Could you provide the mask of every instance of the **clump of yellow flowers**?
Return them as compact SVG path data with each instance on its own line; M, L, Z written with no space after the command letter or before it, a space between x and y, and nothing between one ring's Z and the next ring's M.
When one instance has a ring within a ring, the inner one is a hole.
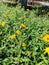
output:
M49 34L46 34L43 38L43 39L45 42L49 42Z
M23 33L19 30L16 30L16 33L19 35Z
M22 47L26 47L27 45L27 44L23 42L22 45Z
M15 39L15 34L13 34L11 35L10 36L11 39Z
M27 55L30 56L31 55L31 51L27 51Z
M4 27L6 23L3 21L1 23L2 28L3 27Z
M28 28L25 24L21 24L21 27L25 29L29 29Z
M44 49L46 54L47 52L49 55L49 47L48 47Z

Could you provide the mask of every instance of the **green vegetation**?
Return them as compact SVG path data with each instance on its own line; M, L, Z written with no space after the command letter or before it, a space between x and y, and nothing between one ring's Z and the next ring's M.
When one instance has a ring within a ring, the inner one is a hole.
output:
M48 15L49 15L49 11L48 14L46 14L41 17L42 16L37 16L35 13L39 10L34 11L36 10L34 10L31 11L27 9L27 11L24 11L23 7L21 10L21 7L17 5L16 7L8 7L7 5L3 4L0 3L0 61L1 65L49 65L49 19ZM44 10L41 11L44 13Z

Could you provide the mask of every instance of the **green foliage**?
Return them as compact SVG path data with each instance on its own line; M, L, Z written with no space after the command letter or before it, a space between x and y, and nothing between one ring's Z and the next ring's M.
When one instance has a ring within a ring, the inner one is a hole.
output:
M47 15L42 17L40 16L38 17L35 13L34 15L35 11L34 10L30 11L24 11L24 9L19 6L20 7L8 7L7 5L1 4L0 5L0 64L3 65L49 65L49 55L44 54L44 49L49 46L49 43L43 41L43 39L40 35L41 33L44 37L45 34L49 34L49 18L47 14L45 14ZM25 29L21 27L21 24L25 24L28 28L29 29ZM16 32L16 30L19 30L23 33L20 35L19 36ZM15 34L15 38L13 39L9 38L11 37L9 36L13 34ZM23 42L27 44L26 45L24 48L22 45ZM5 22L4 26L1 25L2 22ZM18 19L21 18L20 20ZM29 54L28 52L29 50Z
M43 15L42 16L47 14L49 17L49 7L47 6L40 6L42 7L37 7L37 11L35 12L39 15Z

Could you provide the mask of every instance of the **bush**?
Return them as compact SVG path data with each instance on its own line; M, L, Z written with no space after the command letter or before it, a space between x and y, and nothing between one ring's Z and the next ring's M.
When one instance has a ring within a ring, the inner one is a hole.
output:
M7 5L1 4L0 7L0 64L3 65L48 65L49 63L49 19L47 15L42 17L40 16L38 17L35 13L34 15L35 11L33 10L31 11L27 9L27 11L24 11L23 7L21 10L20 6L13 7L11 8L12 7L7 7Z

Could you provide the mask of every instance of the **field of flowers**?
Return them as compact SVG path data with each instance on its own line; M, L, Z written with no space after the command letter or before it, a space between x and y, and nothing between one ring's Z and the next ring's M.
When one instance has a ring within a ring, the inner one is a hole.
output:
M49 65L49 16L48 18L49 13L48 11L48 14L46 14L41 17L42 16L38 16L34 13L36 13L35 10L30 11L28 8L27 11L24 11L24 9L17 5L16 7L11 7L13 6L9 7L7 5L0 3L0 64L3 65ZM42 14L44 11L45 10L42 10Z

